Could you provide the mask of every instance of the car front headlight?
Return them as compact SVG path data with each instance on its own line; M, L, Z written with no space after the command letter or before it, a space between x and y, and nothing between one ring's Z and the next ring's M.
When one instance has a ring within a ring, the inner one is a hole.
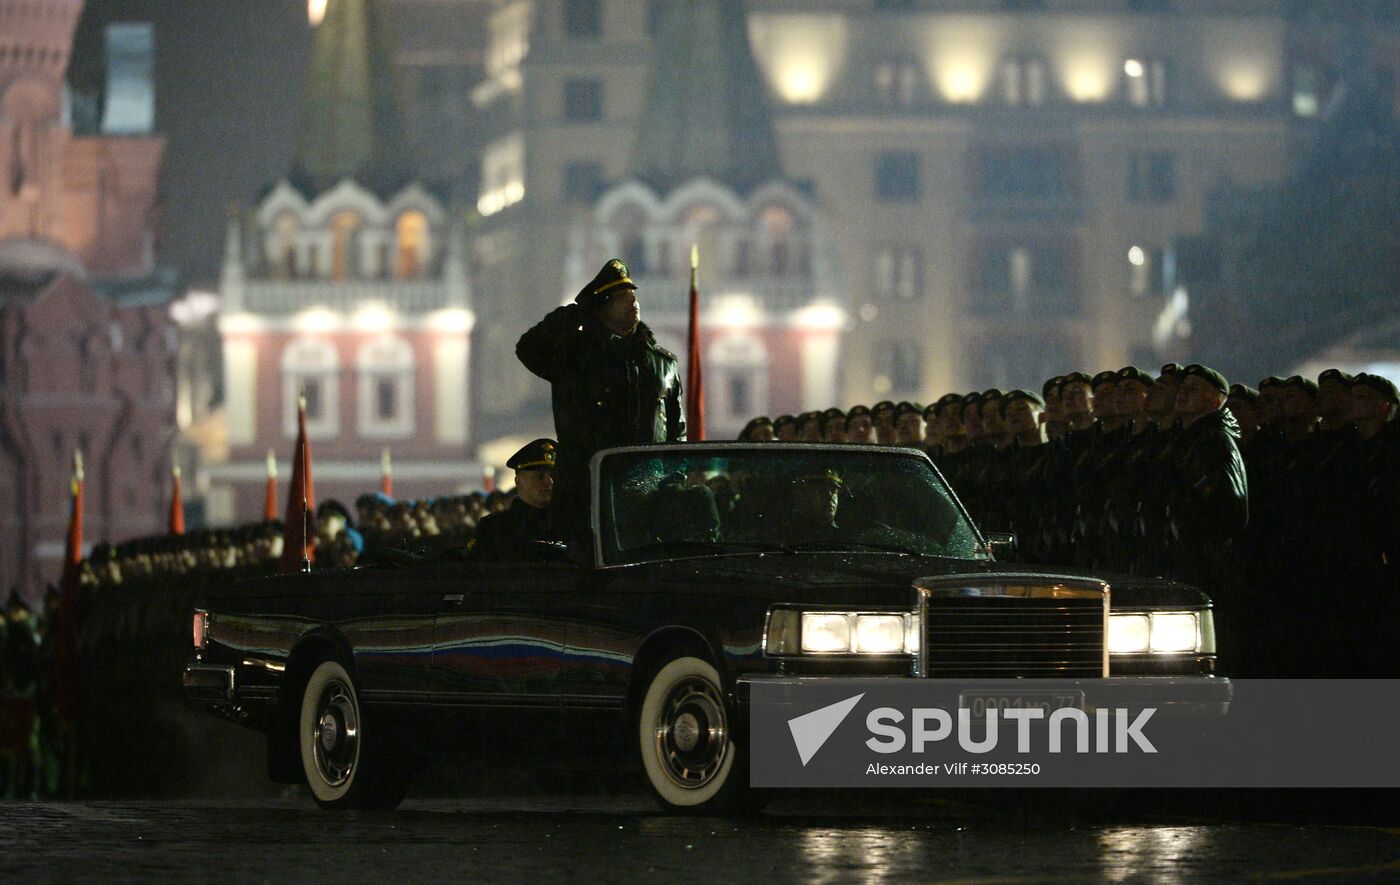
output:
M1202 626L1202 614L1195 612L1114 613L1109 617L1108 647L1110 654L1174 654L1213 651L1213 643L1208 641ZM1205 619L1209 625L1209 611Z
M804 613L802 617L801 636L801 647L803 652L828 653L850 652L851 648L851 617L845 614Z
M788 608L774 608L769 614L764 639L764 652L770 656L817 655L886 655L913 654L917 652L920 634L918 614L905 612L805 612Z

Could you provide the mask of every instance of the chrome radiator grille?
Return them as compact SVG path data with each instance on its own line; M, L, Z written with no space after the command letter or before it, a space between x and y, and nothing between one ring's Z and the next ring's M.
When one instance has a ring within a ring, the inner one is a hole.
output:
M927 677L991 678L1026 677L1096 678L1106 675L1105 638L1108 586L1079 579L1072 585L1061 583L1031 585L1007 582L990 586L967 587L964 583L939 580L918 583L922 632L916 671Z

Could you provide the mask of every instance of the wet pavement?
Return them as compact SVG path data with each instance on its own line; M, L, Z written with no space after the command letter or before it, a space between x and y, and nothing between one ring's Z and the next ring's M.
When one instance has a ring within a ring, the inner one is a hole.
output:
M1112 794L1025 797L989 791L955 800L884 793L784 795L757 819L741 820L666 817L641 794L408 800L397 812L324 813L302 797L253 800L0 804L0 882L168 880L238 882L456 881L807 882L1085 882L1400 881L1400 828L1373 821L1344 823L1311 821L1310 800L1262 793L1242 800L1224 817L1128 806ZM1330 818L1355 818L1334 808Z

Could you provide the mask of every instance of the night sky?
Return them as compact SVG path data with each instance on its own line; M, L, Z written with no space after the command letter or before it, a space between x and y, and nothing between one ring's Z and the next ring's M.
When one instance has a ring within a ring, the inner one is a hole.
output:
M233 199L248 208L263 189L285 174L295 145L298 115L311 39L304 0L88 0L75 45L73 71L79 81L100 71L101 28L107 21L153 21L156 29L156 127L168 140L162 183L164 221L159 260L180 270L189 286L211 287L218 278L227 209Z

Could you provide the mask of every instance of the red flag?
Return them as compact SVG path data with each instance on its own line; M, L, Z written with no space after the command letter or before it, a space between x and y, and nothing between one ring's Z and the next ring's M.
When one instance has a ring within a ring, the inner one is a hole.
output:
M705 435L703 379L701 361L697 274L698 262L698 246L692 246L691 259L691 280L689 300L688 364L686 390L686 413L689 441L704 441Z
M386 446L382 451L381 460L381 492L385 495L392 497L394 493L393 488L392 472L390 451Z
M76 706L77 684L77 653L76 630L79 604L80 568L83 557L84 470L81 452L76 452L74 458L74 471L70 485L71 507L60 587L60 602L53 663L52 693L55 710L64 722L72 722Z
M274 522L278 515L276 482L277 474L276 459L273 451L269 450L267 456L267 476L265 490L264 513L263 518L265 522Z
M311 461L306 429L306 398L301 394L298 403L298 427L284 528L284 545L278 569L281 573L301 571L306 562L314 560L314 543L309 533L315 507L314 490L311 475Z
M175 535L185 535L185 517L181 485L181 468L176 464L172 469L173 479L173 490L170 505L168 524L168 534Z

